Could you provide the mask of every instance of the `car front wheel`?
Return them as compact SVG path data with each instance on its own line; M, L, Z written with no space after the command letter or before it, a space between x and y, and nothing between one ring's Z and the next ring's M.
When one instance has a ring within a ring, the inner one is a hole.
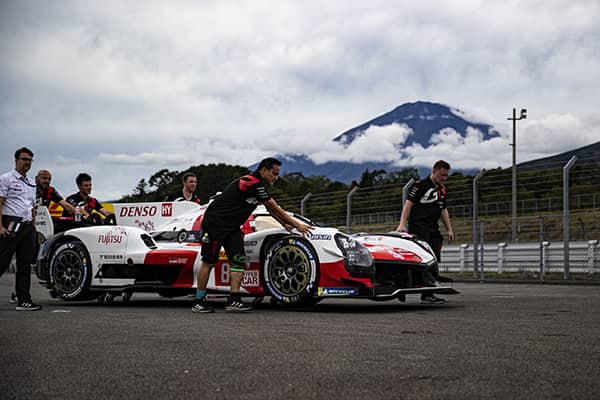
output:
M286 236L272 243L268 248L263 266L263 277L265 286L268 293L283 304L296 305L310 304L318 285L319 279L319 265L317 256L315 251L307 240L295 236Z
M49 273L54 293L59 297L63 299L74 300L86 300L89 296L88 290L91 282L91 261L87 251L82 243L78 241L70 241L65 243L60 244L52 256L49 266Z

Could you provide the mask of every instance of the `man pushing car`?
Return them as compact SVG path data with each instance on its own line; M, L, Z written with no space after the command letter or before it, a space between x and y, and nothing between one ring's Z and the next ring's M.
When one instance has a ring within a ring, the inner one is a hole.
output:
M262 160L254 172L236 179L225 188L209 205L204 215L201 228L202 236L202 247L201 252L202 262L197 281L197 290L192 309L193 313L211 313L215 310L206 303L206 288L211 270L218 260L221 247L223 247L231 263L231 289L225 310L231 312L240 312L252 310L253 306L242 301L239 292L246 262L244 248L243 234L240 228L257 206L261 202L273 217L289 230L295 229L303 234L309 233L313 228L309 225L293 218L275 202L267 190L267 186L271 186L278 179L282 162L272 157Z

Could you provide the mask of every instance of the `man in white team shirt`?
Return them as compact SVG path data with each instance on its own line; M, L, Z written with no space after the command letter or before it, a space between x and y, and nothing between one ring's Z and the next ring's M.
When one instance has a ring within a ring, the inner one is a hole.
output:
M33 152L26 147L22 147L15 152L15 169L0 176L0 277L7 271L14 254L16 254L17 264L15 290L16 288L17 311L35 311L41 309L40 305L33 303L30 295L31 277L31 265L35 258L35 228L34 223L35 217L36 183L25 175L32 167L33 157Z

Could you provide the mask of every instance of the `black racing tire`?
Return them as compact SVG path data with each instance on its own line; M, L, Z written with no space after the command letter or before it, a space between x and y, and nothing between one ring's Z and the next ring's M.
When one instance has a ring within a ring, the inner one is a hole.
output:
M187 231L184 229L181 229L177 235L177 239L178 243L181 243L186 241L187 237Z
M66 300L88 300L93 297L89 292L92 270L92 264L87 250L83 244L77 240L71 240L58 245L50 258L49 271L50 281L52 285L52 289L57 297Z
M263 265L263 280L266 292L280 303L287 305L307 305L311 304L319 282L319 261L316 252L309 242L303 238L296 236L285 236L269 244Z

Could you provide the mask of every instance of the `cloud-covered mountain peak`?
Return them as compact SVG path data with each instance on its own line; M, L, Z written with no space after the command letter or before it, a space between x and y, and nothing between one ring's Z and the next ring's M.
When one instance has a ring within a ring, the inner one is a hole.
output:
M432 135L449 128L466 137L468 128L473 128L482 133L482 139L487 140L500 134L490 125L465 119L465 113L460 110L451 108L443 104L421 101L410 103L405 103L386 113L344 132L335 138L334 141L347 146L363 135L368 128L374 126L381 127L394 124L407 125L412 131L402 146L410 146L417 143L424 147L430 145Z

